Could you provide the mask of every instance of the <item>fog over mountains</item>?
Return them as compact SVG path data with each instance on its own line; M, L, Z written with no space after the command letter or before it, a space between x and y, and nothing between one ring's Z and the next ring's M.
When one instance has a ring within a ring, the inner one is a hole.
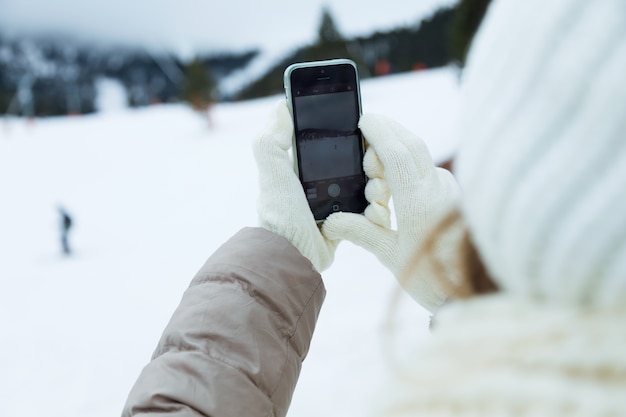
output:
M91 113L96 111L97 87L101 79L114 80L122 86L129 106L140 107L152 104L185 101L193 103L189 96L202 98L200 108L213 102L230 101L264 97L282 91L282 72L290 63L342 57L353 59L358 65L361 78L365 78L443 66L459 61L449 48L449 29L456 12L456 6L443 8L413 24L357 37L346 37L340 31L329 9L323 9L316 38L298 47L280 52L257 49L237 50L217 50L185 58L168 50L99 42L67 36L17 35L8 36L0 31L0 114L18 115L27 117Z

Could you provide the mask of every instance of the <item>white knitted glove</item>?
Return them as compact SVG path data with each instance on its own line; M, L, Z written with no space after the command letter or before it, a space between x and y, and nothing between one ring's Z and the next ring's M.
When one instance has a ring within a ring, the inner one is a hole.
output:
M449 171L435 167L426 145L417 137L397 123L383 116L371 114L361 116L359 126L369 146L364 158L364 169L369 179L365 192L369 204L363 215L348 213L334 213L323 224L323 234L330 239L346 239L370 251L398 278L410 259L415 255L431 229L435 226L442 215L446 214L458 198L458 185ZM433 312L445 299L446 294L437 283L437 276L412 276L410 281L400 280L401 285L424 307ZM398 231L391 228L390 195L393 199Z
M335 250L339 242L325 238L321 233L308 204L303 188L294 170L289 151L292 145L293 123L285 101L281 101L275 108L266 127L252 145L259 173L260 193L257 204L260 225L270 231L286 238L306 257L310 260L316 269L321 272L329 267L333 260Z

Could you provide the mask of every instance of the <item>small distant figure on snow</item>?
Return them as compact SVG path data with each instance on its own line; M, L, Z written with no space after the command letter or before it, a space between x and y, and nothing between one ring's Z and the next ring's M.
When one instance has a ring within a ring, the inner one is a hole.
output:
M73 220L69 213L62 207L58 206L58 210L61 217L60 225L61 235L61 242L62 250L65 255L71 255L71 250L69 245L69 241L68 237L70 229L71 229Z

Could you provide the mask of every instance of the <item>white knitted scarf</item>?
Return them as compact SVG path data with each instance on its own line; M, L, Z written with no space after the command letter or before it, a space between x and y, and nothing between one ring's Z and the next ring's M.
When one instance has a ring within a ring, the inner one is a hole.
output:
M458 301L446 306L435 318L432 339L415 354L413 362L391 390L388 399L390 405L382 415L389 416L404 415L429 416L583 416L590 417L613 416L626 416L626 306L621 310L584 310L577 307L544 305L508 297L501 294L467 301Z

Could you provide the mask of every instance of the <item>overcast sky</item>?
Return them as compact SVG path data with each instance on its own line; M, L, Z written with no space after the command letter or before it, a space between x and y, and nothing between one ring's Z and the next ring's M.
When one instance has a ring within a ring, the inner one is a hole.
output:
M278 51L303 45L314 40L320 20L321 10L324 5L328 6L340 31L347 36L367 34L375 30L382 30L406 24L412 24L430 14L440 6L454 4L457 0L379 0L373 1L351 0L146 0L0 0L0 29L6 33L16 33L28 31L48 32L55 31L79 37L141 45L159 49L163 48L187 55L197 51L259 48L270 51Z

